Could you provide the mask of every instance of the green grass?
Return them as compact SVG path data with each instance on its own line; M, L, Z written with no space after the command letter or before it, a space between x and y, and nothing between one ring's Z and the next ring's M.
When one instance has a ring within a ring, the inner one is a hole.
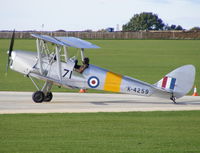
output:
M114 72L133 77L150 83L154 83L161 79L164 75L176 68L185 64L191 64L195 65L197 72L195 84L200 88L200 80L198 76L200 76L200 40L89 40L92 42L102 47L101 49L93 50L86 50L86 56L89 56L91 63L96 65L110 70ZM32 84L30 80L15 72L9 71L7 78L4 74L6 62L7 59L6 50L8 50L9 43L9 39L0 39L0 90L23 91L32 91L36 90ZM21 39L16 39L14 49L28 50L32 51L36 50L35 41L34 39L29 39L25 40ZM66 89L54 87L52 91L71 91ZM70 53L72 55L77 55L77 50L73 49Z
M200 152L200 111L184 111L182 112L141 112L119 113L101 113L55 114L26 114L4 115L0 115L0 152L3 153L69 153L134 153L181 153L189 153Z
M200 111L184 111L182 112L142 112L120 113L84 113L70 114L28 114L0 115L0 153L62 153L66 152L73 153L118 153L116 152L125 153L133 152L140 153L185 153L200 152ZM191 64L195 65L197 71L195 84L200 87L200 40L92 40L90 41L102 47L102 49L86 51L86 55L90 57L91 63L118 73L131 76L150 83L155 83L167 73L180 66L186 64ZM10 43L8 39L0 39L0 90L17 91L34 91L36 90L29 79L15 72L9 70L8 77L5 76L5 69L7 57L6 52ZM35 44L35 40L27 39L29 40L17 39L15 43L14 49L28 50L32 51L36 50ZM77 91L68 89L54 87L53 91ZM72 50L71 55L74 53L77 54L77 50Z

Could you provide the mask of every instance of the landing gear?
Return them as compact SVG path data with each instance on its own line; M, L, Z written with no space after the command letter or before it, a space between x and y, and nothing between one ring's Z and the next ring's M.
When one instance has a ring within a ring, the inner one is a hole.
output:
M173 94L172 92L172 96L169 98L174 102L172 103L176 104L176 98Z
M50 102L52 100L53 96L54 95L50 92L49 91L46 95L41 91L37 91L33 93L32 98L34 102L39 103L46 102Z
M53 96L52 92L48 92L45 97L44 100L46 102L50 102L52 100Z
M38 103L42 103L44 100L45 96L43 92L41 91L37 91L33 93L32 98L34 102Z
M29 77L37 89L39 91L34 92L32 96L33 101L37 103L48 102L50 102L52 100L53 96L52 92L50 92L50 91L52 87L53 82L49 81L46 81L42 88L38 88L40 87L36 84L39 84L35 82L37 81L34 81L32 77L29 76Z

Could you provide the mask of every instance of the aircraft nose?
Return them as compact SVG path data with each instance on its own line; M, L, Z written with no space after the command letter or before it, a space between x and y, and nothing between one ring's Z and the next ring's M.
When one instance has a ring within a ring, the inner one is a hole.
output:
M10 58L13 60L14 59L16 55L16 51L12 51L11 54ZM8 54L9 54L9 53L8 52Z
M17 52L15 51L11 51L11 53L8 49L7 54L9 57L12 56L12 53L16 54L13 52Z

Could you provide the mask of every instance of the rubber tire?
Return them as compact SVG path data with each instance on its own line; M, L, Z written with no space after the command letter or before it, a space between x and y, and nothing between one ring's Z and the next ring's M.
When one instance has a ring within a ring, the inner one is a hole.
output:
M33 93L32 98L34 102L38 103L42 103L44 100L45 96L43 92L41 91L37 91Z
M50 102L52 100L53 96L52 92L48 92L46 96L44 98L45 103L46 102Z

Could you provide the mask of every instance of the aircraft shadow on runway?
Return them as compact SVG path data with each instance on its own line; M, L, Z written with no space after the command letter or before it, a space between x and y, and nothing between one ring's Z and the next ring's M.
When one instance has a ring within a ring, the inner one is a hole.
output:
M139 104L154 105L160 104L163 105L167 105L172 104L177 105L200 105L200 102L196 101L187 101L183 102L185 101L178 102L175 104L174 103L169 101L159 102L142 102L129 100L121 101L122 100L118 101L114 100L115 101L108 101L94 102L90 102L91 104L98 105L106 105L118 103L127 104Z

